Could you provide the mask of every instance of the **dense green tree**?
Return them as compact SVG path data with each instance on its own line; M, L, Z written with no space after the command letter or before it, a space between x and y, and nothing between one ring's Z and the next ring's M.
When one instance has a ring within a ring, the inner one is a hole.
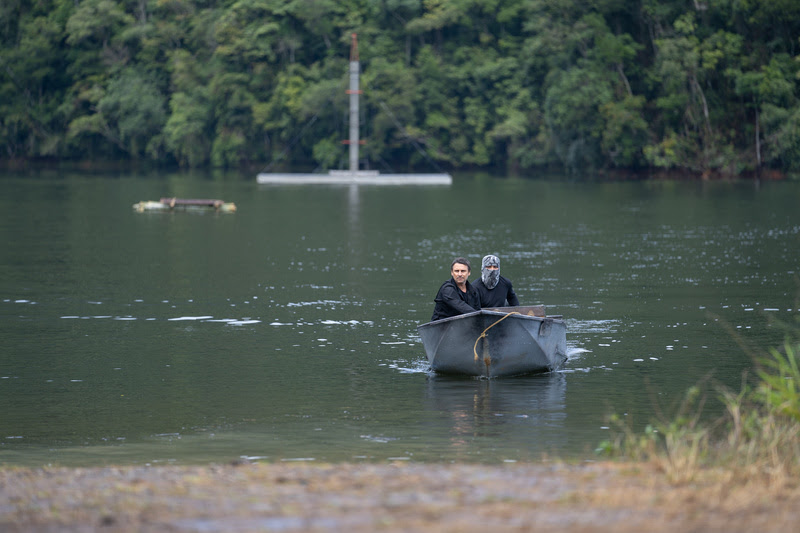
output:
M658 168L733 175L764 170L800 172L800 38L800 3L790 0L293 0L7 0L0 7L0 159L42 158L143 160L187 166L275 165L334 168L347 160L347 68L352 32L359 36L362 77L362 129L364 166L388 168L492 166L520 171L555 165L574 173L615 168Z
M12 2L0 11L4 24L4 45L0 57L0 67L4 75L0 79L0 144L4 145L6 157L47 156L60 156L64 137L64 123L59 115L60 95L51 89L66 84L64 71L67 62L61 48L65 38L62 10L49 12L36 10L24 13L19 3ZM11 30L16 26L18 31Z
M181 166L196 167L209 163L210 141L213 137L213 131L210 127L213 118L208 103L208 97L202 89L188 93L184 92L173 93L169 103L170 115L164 127L164 141L166 148L176 159Z
M414 117L406 128L409 134L424 146L434 159L451 164L456 163L458 154L451 152L448 148L456 137L459 129L458 112L459 104L457 96L450 90L450 69L435 52L429 44L421 48L416 59L416 69L419 81L414 90Z

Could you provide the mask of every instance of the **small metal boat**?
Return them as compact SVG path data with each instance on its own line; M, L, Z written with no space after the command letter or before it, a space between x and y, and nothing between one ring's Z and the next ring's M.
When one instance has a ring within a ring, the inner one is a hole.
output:
M544 306L520 306L515 307L489 308L420 325L417 329L422 340L432 370L439 373L468 375L488 378L558 370L566 360L566 326L562 316L545 316Z

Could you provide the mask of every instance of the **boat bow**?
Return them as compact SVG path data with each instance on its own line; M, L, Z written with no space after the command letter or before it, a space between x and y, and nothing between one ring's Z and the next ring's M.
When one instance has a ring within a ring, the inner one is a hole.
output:
M509 307L485 309L417 326L432 370L443 373L488 377L493 377L551 371L560 368L566 358L566 327L562 317L545 317L541 307Z

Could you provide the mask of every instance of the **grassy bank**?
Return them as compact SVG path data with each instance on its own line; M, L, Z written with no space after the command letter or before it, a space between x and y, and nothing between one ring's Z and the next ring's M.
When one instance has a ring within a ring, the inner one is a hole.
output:
M758 353L755 349L744 346L755 362L752 377L744 376L741 390L737 392L722 388L716 390L726 408L724 414L718 421L704 424L700 422L705 397L700 386L690 388L676 414L664 421L652 424L640 435L620 424L615 438L601 443L599 450L605 456L653 464L673 483L691 483L709 469L723 469L732 481L746 482L759 478L769 486L792 485L800 472L800 370L797 363L800 352L800 331L783 325L788 333L783 347L770 349L767 353ZM613 417L613 421L619 423L619 417Z

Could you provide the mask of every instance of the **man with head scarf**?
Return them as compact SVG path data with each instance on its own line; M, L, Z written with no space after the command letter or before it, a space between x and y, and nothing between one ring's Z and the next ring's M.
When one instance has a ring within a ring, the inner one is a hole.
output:
M431 321L438 320L480 310L480 298L474 287L469 283L468 279L471 269L469 261L461 256L451 262L451 279L442 284L435 298L435 307Z
M475 282L474 286L480 296L480 303L482 308L493 307L520 306L519 300L514 291L511 281L499 274L500 260L496 255L487 255L482 259L481 278Z

